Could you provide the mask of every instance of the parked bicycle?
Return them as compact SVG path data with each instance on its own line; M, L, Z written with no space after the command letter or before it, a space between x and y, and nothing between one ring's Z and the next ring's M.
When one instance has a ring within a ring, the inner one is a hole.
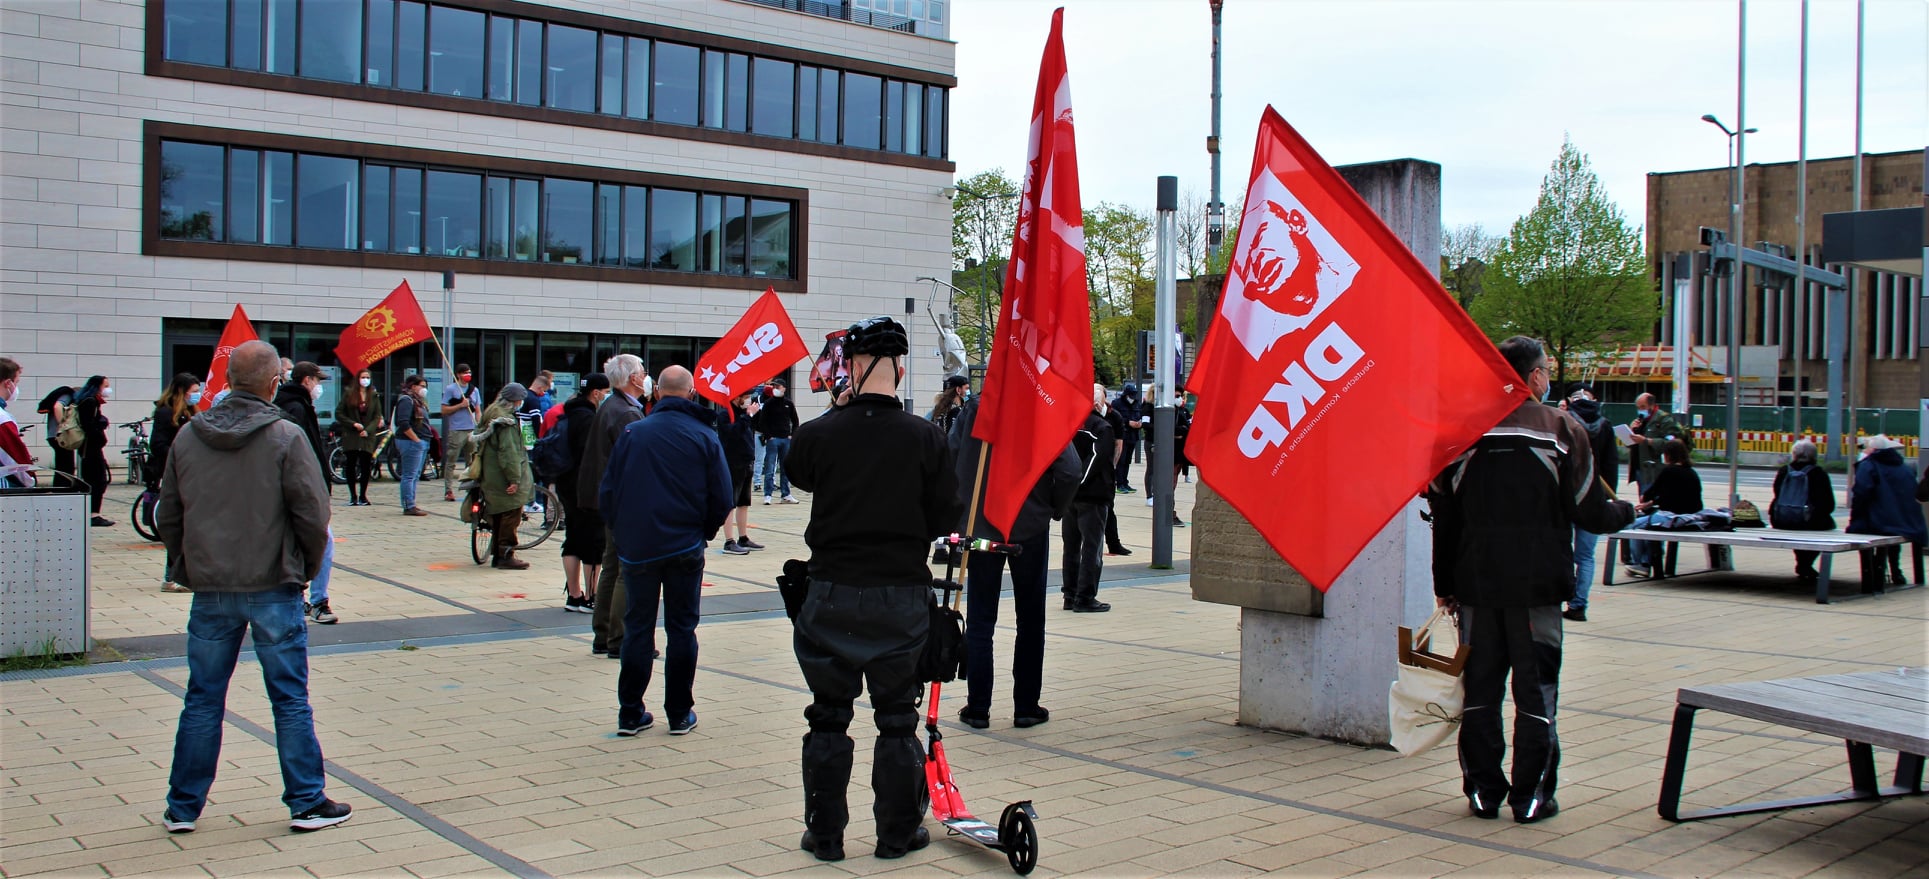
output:
M534 500L521 510L522 522L517 533L525 538L514 548L519 551L529 550L544 543L562 524L564 517L563 506L554 491L547 486L537 485ZM479 483L465 482L464 487L467 492L463 501L466 515L471 521L472 557L477 565L487 562L494 534L492 524L485 513L482 488Z
M381 473L385 468L389 479L400 481L400 450L391 442L394 433L384 430L379 436L378 444L371 457L375 464L370 479L380 478ZM346 484L346 452L341 449L339 438L331 436L327 442L328 464L328 476L335 484ZM439 455L432 454L425 457L421 479L426 482L441 479L442 466Z
M152 422L152 418L144 418L139 421L118 425L131 431L128 441L122 452L127 461L126 484L141 484L145 462L149 458L150 442L146 425ZM112 482L110 469L109 482Z
M133 527L140 536L152 542L162 542L154 521L155 508L158 501L159 492L156 488L146 487L134 501L129 517Z

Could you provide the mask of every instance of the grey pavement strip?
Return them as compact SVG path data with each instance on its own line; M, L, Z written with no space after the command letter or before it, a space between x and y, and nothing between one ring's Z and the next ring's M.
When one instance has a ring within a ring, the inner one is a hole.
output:
M331 761L324 760L324 767L328 773L430 831L515 876L527 879L550 879L551 874L482 841L391 791ZM273 732L229 710L226 714L226 722L272 747L277 743ZM177 698L185 698L185 689L148 669L136 669L136 674Z
M1250 799L1401 832L1606 874L1645 879L1664 879L1657 875L1485 840L1313 804L1135 765L1126 762L1099 757L1000 733L970 729L953 720L943 720L943 724L954 732L985 737L996 741L1085 763L1136 774L1236 797ZM783 690L808 695L808 688L726 670L700 666L700 670ZM868 707L868 701L858 700L857 704Z
M519 627L527 627L525 624L498 613L487 611L421 588L337 562L332 567L361 577L408 591L475 614L501 617Z
M1783 652L1717 646L1705 644L1685 644L1602 634L1569 629L1565 631L1565 637L1578 636L1645 646L1666 647L1693 650L1703 650L1763 656L1785 659L1798 659L1822 662L1837 662L1861 665L1882 669L1895 668L1896 662L1876 662L1845 656L1816 656Z

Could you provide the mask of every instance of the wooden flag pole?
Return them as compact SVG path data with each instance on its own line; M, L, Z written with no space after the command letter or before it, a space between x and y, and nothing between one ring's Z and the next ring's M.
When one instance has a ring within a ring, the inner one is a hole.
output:
M966 542L961 552L959 567L968 580L969 545L975 529L986 471L988 458L992 450L991 444L979 440L982 448L973 481L970 505L968 509L965 533ZM955 610L961 606L963 598L963 590L959 589L958 595L953 597L950 607Z

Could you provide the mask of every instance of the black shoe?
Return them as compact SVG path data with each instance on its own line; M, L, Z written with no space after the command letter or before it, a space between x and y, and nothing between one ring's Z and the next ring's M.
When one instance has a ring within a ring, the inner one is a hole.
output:
M1020 728L1030 728L1047 723L1050 718L1050 713L1046 708L1039 707L1030 711L1018 714L1014 719L1014 726Z
M910 852L921 850L929 845L930 839L928 830L920 825L909 840L901 846L892 846L880 841L874 852L874 856L880 859L894 859L902 857Z
M1562 615L1564 619L1577 622L1584 622L1588 620L1585 612L1585 608L1570 607L1564 611Z
M839 861L845 858L842 838L818 840L811 831L805 830L800 840L800 847L802 851L812 854L820 861Z
M764 545L755 542L746 536L740 536L737 540L737 545L742 548L753 551L766 549Z
M622 659L620 647L606 651L607 658L614 660L618 660Z
M160 820L165 829L171 834L190 833L196 829L196 821L192 819L178 819L172 815L171 810L166 810Z
M1078 613L1101 613L1109 611L1111 607L1110 603L1099 602L1094 600L1078 603L1072 607L1073 612Z
M1478 818L1489 820L1497 819L1499 814L1499 800L1505 797L1498 798L1490 805L1483 806L1478 796L1470 796L1468 802L1469 810L1472 815Z
M580 598L568 594L565 588L565 603L563 608L566 612L589 613L593 612L593 606L587 596Z
M1812 569L1798 569L1794 572L1799 582L1813 583L1819 580L1819 572Z
M619 720L617 735L624 737L632 737L653 727L654 723L654 717L649 711L643 711L639 719L630 721Z
M1907 581L1901 570L1893 570L1890 575L1890 585L1898 585L1896 586L1906 585Z
M1132 555L1132 550L1123 546L1109 547L1106 554L1116 556L1128 556Z
M1076 604L1075 600L1068 596L1063 599L1063 610L1074 610Z
M293 830L301 832L314 831L345 822L349 819L352 809L349 805L325 799L321 803L304 812L292 817L290 825Z
M694 730L699 723L694 711L687 711L683 719L670 721L669 728L669 735L684 735Z
M958 718L964 724L974 729L986 729L990 726L988 711L975 711L968 706L959 711Z
M1514 815L1516 823L1526 824L1539 822L1555 816L1559 810L1558 802L1551 798L1543 802L1530 812L1516 809Z
M98 515L94 515L89 523L93 527L110 527L116 524L112 521L102 516Z

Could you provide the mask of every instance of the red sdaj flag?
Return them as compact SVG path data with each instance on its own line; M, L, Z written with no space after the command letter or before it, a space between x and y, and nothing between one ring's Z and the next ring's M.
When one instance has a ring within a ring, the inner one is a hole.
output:
M1283 559L1324 592L1368 543L1437 472L1525 399L1525 386L1450 295L1350 187L1270 106L1262 116L1244 214L1218 309L1187 387L1200 398L1185 450L1208 484L1254 525Z
M203 386L203 395L197 409L204 411L212 406L217 395L227 388L228 363L232 351L241 344L259 339L242 307L237 304L220 337Z
M1080 196L1068 72L1062 43L1062 8L1055 11L1041 63L1031 123L1030 148L1011 259L1008 263L1001 310L972 435L992 447L982 494L987 522L1007 534L1027 494L1092 410L1093 355Z
M381 302L342 332L335 351L342 368L350 375L408 346L435 340L433 330L417 301L409 284L404 280Z
M700 394L727 407L732 398L755 387L808 355L808 348L799 335L774 289L767 289L734 326L697 360L696 386Z

